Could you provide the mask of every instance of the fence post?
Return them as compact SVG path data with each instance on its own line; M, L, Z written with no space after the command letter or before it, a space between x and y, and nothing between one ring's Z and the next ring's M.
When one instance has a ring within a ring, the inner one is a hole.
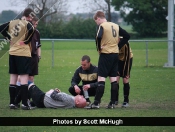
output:
M144 41L146 42L146 66L148 66L148 41Z
M54 40L52 40L52 67L54 67Z

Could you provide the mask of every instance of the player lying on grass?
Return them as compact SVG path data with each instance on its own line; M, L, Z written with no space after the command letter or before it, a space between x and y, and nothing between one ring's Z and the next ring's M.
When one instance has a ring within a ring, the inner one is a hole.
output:
M84 108L86 105L86 99L82 96L81 95L73 96L65 93L58 89L59 88L52 89L45 93L38 88L34 83L31 83L28 88L29 92L30 99L31 98L32 98L32 102L28 105L31 106L30 109L35 106L39 108L73 108L75 107L80 108Z
M86 99L82 96L81 95L73 96L70 95L60 91L58 88L52 89L45 93L39 89L36 85L32 84L30 84L29 87L29 94L32 99L34 105L35 105L39 108L45 108L43 107L50 108L73 108L75 107L80 108L84 108L86 105Z

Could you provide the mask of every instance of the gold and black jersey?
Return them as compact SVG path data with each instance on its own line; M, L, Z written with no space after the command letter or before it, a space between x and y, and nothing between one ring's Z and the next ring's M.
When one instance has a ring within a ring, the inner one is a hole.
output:
M125 44L119 51L119 60L123 61L127 61L126 60L133 57L133 55L130 45L129 47L129 43L127 44Z
M119 72L121 77L129 76L130 72L131 64L132 64L131 59L133 56L132 50L131 49L129 43L125 44L124 44L119 51L119 56L118 54L119 59L118 68L118 72Z
M9 22L8 34L10 35L11 41L9 53L10 55L21 56L31 57L31 48L29 39L31 38L33 33L34 29L33 27L28 21L24 20L16 19L18 20L13 20ZM29 35L29 30L30 30L32 29L28 29L28 25L30 25L30 28L33 28L32 30L32 34L30 33ZM26 42L28 43L26 45L26 43L22 45L20 43L21 41Z
M119 34L118 35L119 31L119 26L117 24L110 22L104 22L99 26L103 27L103 35L101 41L101 53L107 53L105 54L114 53L119 53L118 44L117 46L118 42ZM98 36L99 31L98 29L97 36Z
M133 56L133 53L131 49L131 46L130 49L130 58L134 57Z
M97 78L97 73L92 73L86 74L88 73L79 73L79 75L82 81L87 82L91 82L95 80L96 82Z
M97 67L91 64L89 69L87 70L83 70L81 66L77 68L77 70L75 72L73 77L72 78L71 85L73 86L78 85L81 81L82 83L82 85L90 84L91 88L93 88L97 87L98 83L97 81L98 75L97 76L98 69Z

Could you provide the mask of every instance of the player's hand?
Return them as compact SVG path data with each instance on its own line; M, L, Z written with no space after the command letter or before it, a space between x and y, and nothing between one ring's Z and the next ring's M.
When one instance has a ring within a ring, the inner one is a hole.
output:
M38 64L41 58L41 56L38 56Z
M61 90L57 88L55 88L55 92L56 90L59 94L61 91Z
M13 45L14 44L11 40L10 43L10 45Z
M74 86L75 92L78 94L80 94L81 91L79 87L78 86Z
M90 84L85 84L87 85L83 85L83 90L88 90L90 88Z
M126 75L126 79L129 79L130 78L129 74L127 77Z
M24 45L25 44L24 41L20 41L20 45Z

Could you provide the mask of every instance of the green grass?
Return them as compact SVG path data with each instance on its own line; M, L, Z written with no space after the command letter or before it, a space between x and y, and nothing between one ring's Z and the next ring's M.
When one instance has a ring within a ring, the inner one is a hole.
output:
M9 98L8 88L9 84L8 63L8 52L0 59L0 87L1 91L0 102L0 117L70 117L175 117L175 111L174 113L175 105L175 89L174 91L175 81L174 82L175 75L174 68L163 68L163 64L167 62L167 42L149 42L148 47L148 66L146 66L146 59L145 42L131 42L132 50L134 54L133 66L131 72L131 76L130 83L131 87L130 94L130 107L125 109L121 109L121 104L123 100L122 82L120 82L120 91L119 104L116 109L110 110L105 109L105 105L107 105L109 101L110 95L110 86L109 79L107 78L104 96L103 96L100 110L71 109L37 109L28 111L20 110L11 110L8 108ZM80 61L81 57L85 54L89 55L93 64L97 65L98 59L98 54L95 48L95 43L92 41L55 41L54 46L54 66L52 67L52 41L42 41L42 58L39 64L39 75L35 79L35 84L39 86L44 92L52 88L58 87L64 92L69 93L68 90L72 76L77 67L80 66ZM112 127L104 126L106 127L96 126L91 127L85 126L58 127L53 126L35 127L28 127L24 126L14 127L10 127L0 126L1 132L56 132L60 131L67 132L80 132L105 131L132 132L174 132L174 127L159 126L145 127L141 126L133 127L135 126L119 127ZM93 97L91 97L91 101L93 101Z

